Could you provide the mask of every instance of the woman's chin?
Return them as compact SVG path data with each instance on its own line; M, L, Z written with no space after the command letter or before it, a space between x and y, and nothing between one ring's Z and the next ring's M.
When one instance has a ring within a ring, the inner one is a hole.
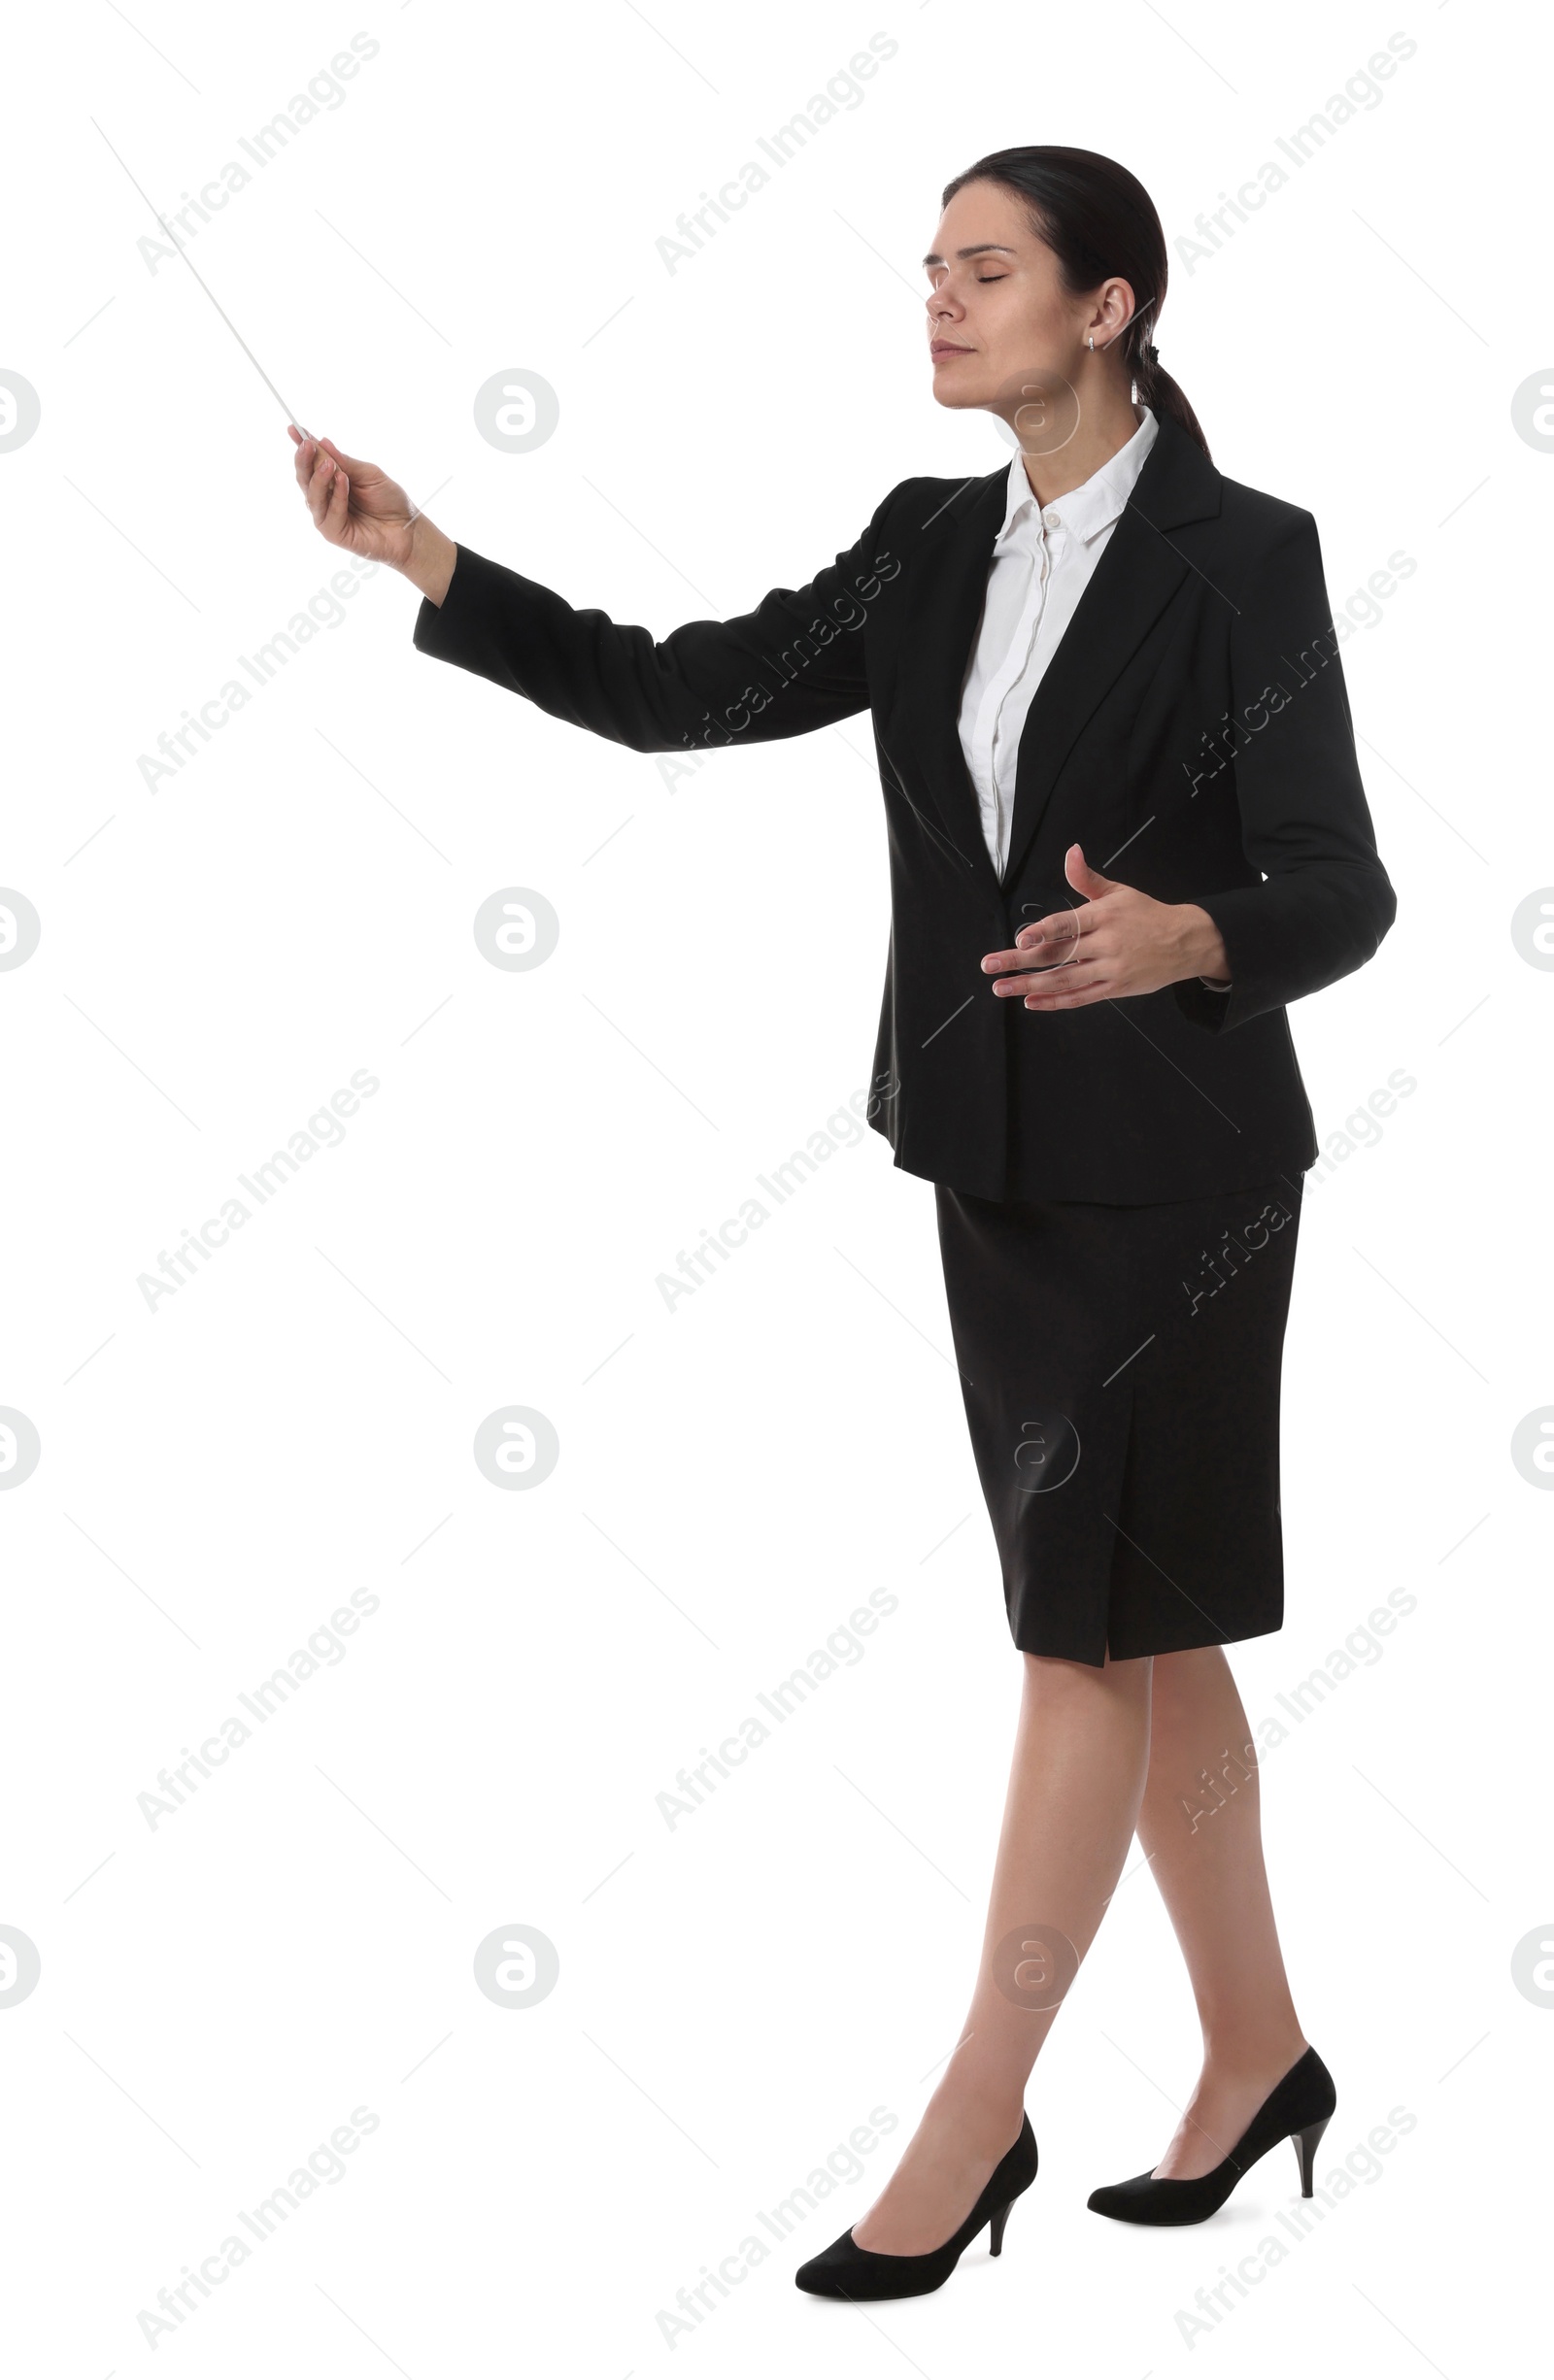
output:
M990 401L988 393L971 376L963 373L956 360L952 358L948 366L936 364L933 369L931 389L934 400L945 408L961 410L986 405Z

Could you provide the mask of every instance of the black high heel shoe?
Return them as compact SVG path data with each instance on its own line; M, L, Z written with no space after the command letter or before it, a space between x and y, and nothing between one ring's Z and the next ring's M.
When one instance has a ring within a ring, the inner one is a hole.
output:
M1297 2149L1302 2198L1313 2196L1312 2168L1315 2152L1336 2104L1333 2078L1313 2048L1308 2047L1266 2100L1230 2155L1206 2175L1189 2179L1156 2178L1152 2171L1093 2192L1087 2203L1091 2210L1119 2220L1151 2226L1180 2226L1199 2223L1222 2207L1248 2169L1283 2138L1292 2137Z
M1015 2143L1002 2159L966 2219L951 2237L935 2249L916 2257L882 2254L858 2246L849 2229L794 2273L795 2286L809 2294L853 2301L874 2301L928 2294L941 2287L984 2225L990 2225L989 2254L999 2256L1010 2205L1036 2178L1037 2146L1028 2114Z

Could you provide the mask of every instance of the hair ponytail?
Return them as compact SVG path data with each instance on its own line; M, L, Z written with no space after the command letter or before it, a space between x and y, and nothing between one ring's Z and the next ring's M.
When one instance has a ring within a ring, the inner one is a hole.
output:
M1157 363L1137 372L1137 382L1141 402L1148 404L1155 415L1169 417L1196 441L1207 458L1211 459L1207 441L1192 406L1177 382Z
M1189 400L1174 379L1160 366L1154 338L1168 281L1166 245L1158 214L1142 184L1121 165L1098 152L1060 147L1028 147L990 153L955 178L943 190L943 206L970 182L987 181L1002 185L1024 202L1033 231L1055 252L1065 288L1074 293L1092 289L1113 274L1131 283L1136 310L1121 341L1122 358L1136 382L1141 402L1176 422L1209 456L1209 446Z

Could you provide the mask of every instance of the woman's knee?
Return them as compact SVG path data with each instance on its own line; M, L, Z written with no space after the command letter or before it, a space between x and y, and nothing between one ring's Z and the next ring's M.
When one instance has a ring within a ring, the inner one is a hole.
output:
M1215 1697L1224 1691L1231 1673L1223 1650L1216 1645L1155 1656L1153 1693L1158 1709L1173 1706L1189 1707L1199 1701Z

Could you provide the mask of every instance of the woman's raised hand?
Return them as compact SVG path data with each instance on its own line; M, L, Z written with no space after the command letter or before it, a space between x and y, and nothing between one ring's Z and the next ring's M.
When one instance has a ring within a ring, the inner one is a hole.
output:
M361 557L402 569L409 558L412 533L412 507L405 492L373 464L345 456L331 441L306 438L294 424L288 429L295 446L294 469L316 525L328 542Z
M451 579L457 547L413 507L405 491L373 463L345 455L330 440L308 438L293 423L288 430L294 445L294 471L315 523L327 542L364 559L384 563L407 575L432 602L440 605Z

